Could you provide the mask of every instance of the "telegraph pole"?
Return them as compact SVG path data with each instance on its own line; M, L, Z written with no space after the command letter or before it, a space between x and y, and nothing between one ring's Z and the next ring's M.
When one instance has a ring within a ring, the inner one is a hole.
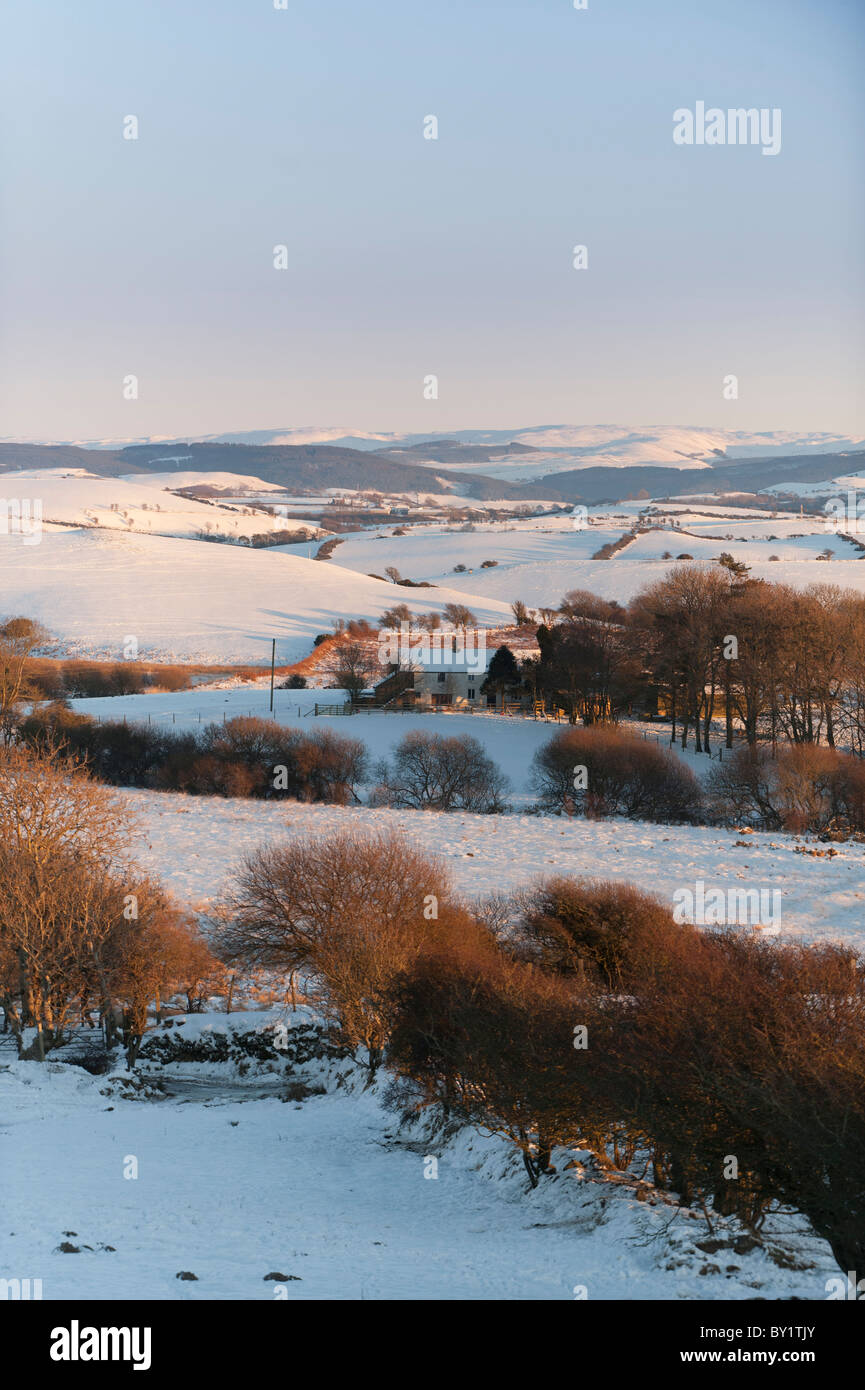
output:
M272 641L271 679L270 682L270 713L273 714L274 694L275 651L276 640L275 637Z

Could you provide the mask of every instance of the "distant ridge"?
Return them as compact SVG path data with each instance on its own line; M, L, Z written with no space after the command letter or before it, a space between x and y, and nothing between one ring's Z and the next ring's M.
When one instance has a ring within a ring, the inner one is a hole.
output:
M556 467L560 454L508 441L487 446L448 438L440 441L422 440L412 447L387 445L379 451L354 449L332 444L257 445L206 441L134 444L120 449L0 442L0 473L35 468L83 468L101 477L170 472L172 464L186 472L222 472L254 476L290 492L311 493L333 488L402 493L452 493L477 500L548 501L596 503L621 501L640 496L674 496L696 492L753 492L790 483L816 483L865 469L865 449L780 453L744 459L716 455L694 467L644 464ZM502 460L531 458L534 475L528 479L502 477ZM537 470L536 458L549 466L548 473ZM499 477L486 472L485 465L498 469Z

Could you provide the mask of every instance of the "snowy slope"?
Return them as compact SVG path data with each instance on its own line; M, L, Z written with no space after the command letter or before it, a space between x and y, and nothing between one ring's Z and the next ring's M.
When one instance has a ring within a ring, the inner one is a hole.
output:
M790 493L803 497L830 497L839 494L846 502L846 494L851 491L858 493L857 505L861 505L865 499L865 472L844 473L832 479L814 483L808 483L797 481L790 481L767 488L766 491L772 493Z
M329 631L335 618L365 617L374 620L393 603L409 597L409 591L320 562L265 550L95 529L66 529L42 533L40 544L28 548L20 536L0 534L0 590L3 611L27 614L42 621L68 652L119 660L126 635L136 636L142 656L170 660L212 662L263 662L270 660L271 638L276 637L279 662L295 662L311 650L316 633ZM439 611L447 601L466 601L456 587L410 591L411 606L418 613ZM505 602L470 600L481 623L499 624L509 608Z
M225 536L232 539L286 529L284 520L240 506L232 508L179 498L150 481L145 483L110 477L106 478L84 475L78 470L71 474L53 470L22 470L0 476L0 489L4 498L30 499L32 514L34 502L39 502L44 521L84 527L98 527L121 531L194 538L203 532ZM310 534L321 534L315 527Z
M285 1083L278 1074L227 1077L221 1064L185 1066L186 1078L167 1078L168 1097L157 1100L125 1099L122 1077L93 1077L78 1068L13 1062L0 1076L4 1120L14 1128L15 1142L4 1168L4 1224L0 1239L0 1268L42 1278L44 1299L261 1300L496 1300L826 1298L826 1280L838 1273L825 1244L806 1234L797 1218L784 1218L784 1245L797 1251L793 1269L779 1267L762 1248L740 1256L724 1271L698 1248L708 1229L696 1211L678 1213L653 1193L606 1183L591 1165L566 1167L587 1153L555 1150L559 1173L529 1193L517 1154L503 1141L466 1128L449 1141L418 1128L397 1134L397 1117L381 1103L387 1077L366 1092L357 1073L340 1090L321 1063L309 1063L296 1074L328 1090L301 1103L282 1103ZM184 1033L197 1036L307 1020L298 1014L205 1015L183 1019ZM715 1230L736 1237L737 1227L713 1215ZM136 1181L123 1180L129 1154L138 1160ZM437 1180L425 1180L426 1156L437 1158ZM77 1254L57 1249L69 1230ZM190 1271L195 1280L178 1281L179 1271Z
M516 887L539 874L587 875L631 882L673 904L675 891L703 880L707 888L754 887L780 891L780 933L805 940L839 940L865 950L865 856L861 844L840 844L836 856L819 858L797 852L798 838L786 834L750 834L744 847L734 843L742 837L733 830L668 826L619 820L600 821L524 816L490 816L262 802L131 791L122 793L141 818L143 834L137 858L160 875L183 901L201 906L216 898L235 861L259 844L301 834L321 835L340 828L398 828L425 850L440 855L460 891L475 896ZM339 731L363 738L363 719L339 720Z
M274 493L274 485L255 476L223 471L203 471L183 470L178 466L176 471L153 472L124 475L120 480L144 486L170 489L209 486L227 494L260 493Z

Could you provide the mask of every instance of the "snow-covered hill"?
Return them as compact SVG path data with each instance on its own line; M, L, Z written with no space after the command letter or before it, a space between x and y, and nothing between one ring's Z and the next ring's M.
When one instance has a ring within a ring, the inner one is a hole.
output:
M499 523L476 523L471 531L440 525L413 526L400 536L384 528L351 534L334 551L331 563L366 572L394 565L403 575L436 583L453 583L475 597L510 602L517 598L534 607L557 605L567 590L582 587L625 604L646 584L660 580L682 554L699 563L712 564L724 550L749 566L753 577L805 588L812 583L829 582L865 592L865 560L857 545L831 529L823 515L772 514L731 506L709 497L689 504L657 503L655 525L608 559L593 558L600 548L626 534L646 509L647 503L623 503L611 508L592 508L587 526L575 528L573 516L534 517ZM465 565L465 572L454 573L455 565Z
M135 635L141 655L154 659L212 663L269 662L272 637L278 638L277 657L280 662L297 661L311 650L316 633L330 631L335 618L364 617L374 621L386 608L409 597L416 613L438 612L447 601L469 601L480 622L498 625L510 611L504 601L470 599L453 587L407 590L321 562L273 551L103 529L70 529L44 530L39 545L27 546L19 535L0 533L0 603L4 612L21 613L41 620L70 654L120 659L126 636Z
M203 443L234 443L263 446L321 444L370 451L417 444L438 439L496 448L514 442L532 446L550 455L561 469L602 465L622 467L651 464L685 468L709 464L724 457L728 460L789 455L838 452L865 447L865 438L828 431L738 430L702 425L626 425L614 424L567 424L517 425L509 429L457 429L444 432L394 432L328 425L291 426L194 436ZM174 457L169 446L188 442L155 437L151 439L62 441L79 447L116 448L132 443L165 443L167 456ZM509 462L509 478L539 476L522 471L532 464L550 461L513 457ZM473 467L469 471L492 472L488 467ZM555 472L557 467L545 466L543 472Z
M167 491L164 484L151 477L139 480L89 475L83 470L41 469L12 472L0 475L0 492L7 503L12 499L28 499L32 516L37 502L44 522L121 531L193 538L202 534L238 540L257 534L285 531L286 521L240 504L229 506L180 498ZM232 475L217 475L232 479L230 486L240 492L249 480L234 479ZM290 529L306 529L313 538L324 533L319 528L296 526ZM198 485L213 475L188 475ZM179 479L171 479L171 486L184 486Z
M677 426L601 424L519 426L509 430L461 429L438 433L394 433L310 426L212 436L213 441L255 444L294 444L329 443L336 446L369 449L416 444L438 438L491 447L517 442L544 450L563 450L569 455L584 456L586 465L625 466L645 463L689 468L725 455L729 459L769 457L773 454L805 454L863 448L863 438L822 431L809 432L782 430L750 431L704 426ZM524 468L526 461L513 458L513 468ZM577 466L569 461L561 466Z
M140 473L126 475L122 480L132 483L166 489L177 489L195 487L209 487L226 494L259 493L265 494L274 492L274 484L254 476L222 471L197 471L180 469L182 458L178 458L176 471Z

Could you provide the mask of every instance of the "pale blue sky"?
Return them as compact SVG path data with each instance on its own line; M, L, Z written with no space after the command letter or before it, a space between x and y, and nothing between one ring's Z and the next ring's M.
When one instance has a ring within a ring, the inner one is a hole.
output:
M2 5L0 269L0 435L39 438L193 436L231 430L315 424L386 430L514 427L546 422L697 423L734 427L865 431L861 384L865 362L865 83L865 9L860 0L591 0L583 13L566 0L492 3L464 0L290 0L284 12L267 0L20 0ZM676 147L671 113L698 100L721 107L781 107L784 144L775 159L752 147ZM573 244L589 245L589 270L571 269ZM722 400L724 374L739 375L739 400ZM272 269L273 244L288 244L289 270ZM121 139L125 115L140 117L138 142ZM139 400L122 400L122 377L139 376ZM422 399L425 374L439 375L439 400ZM438 117L439 141L423 140L423 117Z

